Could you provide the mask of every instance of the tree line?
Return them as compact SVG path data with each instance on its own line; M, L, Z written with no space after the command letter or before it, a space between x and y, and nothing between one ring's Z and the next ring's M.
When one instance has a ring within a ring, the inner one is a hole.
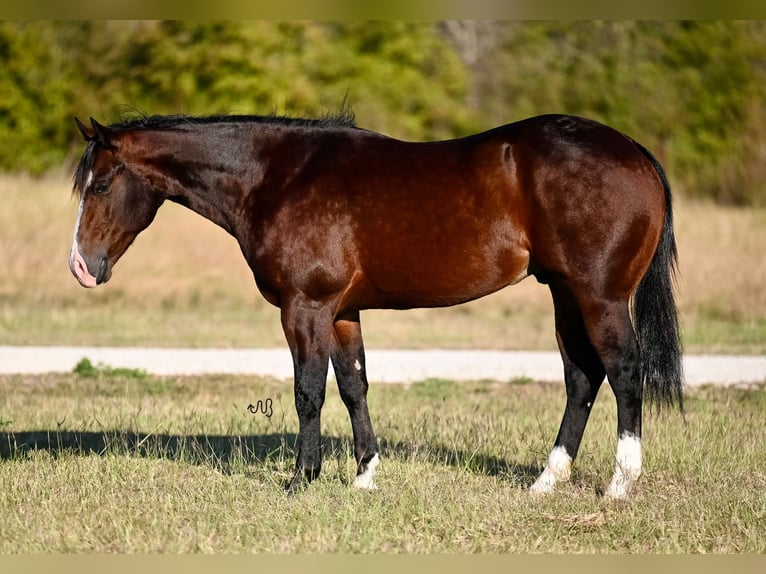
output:
M468 21L420 22L396 21L287 21L38 21L0 22L0 171L40 174L74 161L82 147L72 116L110 122L137 113L326 115L349 104L359 125L405 139L419 140L457 137L540 113L561 112L588 116L620 129L652 150L665 165L673 185L688 194L742 206L766 203L766 21L590 21L562 22Z

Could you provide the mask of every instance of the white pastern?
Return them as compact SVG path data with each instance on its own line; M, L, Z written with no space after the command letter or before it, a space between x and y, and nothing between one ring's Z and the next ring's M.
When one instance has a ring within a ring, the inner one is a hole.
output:
M614 499L623 499L627 498L630 488L640 476L642 469L642 458L641 439L630 433L624 433L618 440L615 465L615 471L611 481L605 493L606 497Z
M379 455L376 453L367 464L366 469L361 473L357 475L354 482L354 486L358 488L370 490L377 490L377 486L374 481L374 477L376 470L376 468L380 462Z
M546 494L552 492L558 482L565 482L570 479L572 459L563 446L556 446L551 451L548 458L546 466L542 473L530 488L530 492L534 494Z

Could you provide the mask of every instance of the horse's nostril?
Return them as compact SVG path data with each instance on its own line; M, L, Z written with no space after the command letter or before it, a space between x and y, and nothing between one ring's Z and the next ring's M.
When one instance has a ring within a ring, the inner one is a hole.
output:
M107 269L108 265L107 258L103 257L100 262L98 272L96 279L96 284L101 284L106 281Z

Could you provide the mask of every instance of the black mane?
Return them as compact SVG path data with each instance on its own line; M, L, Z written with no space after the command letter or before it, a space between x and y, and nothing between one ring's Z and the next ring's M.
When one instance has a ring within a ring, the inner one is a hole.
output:
M88 143L79 161L73 177L73 190L72 194L80 198L83 196L85 181L88 173L92 167L95 157L96 141L91 139Z
M354 113L345 105L340 112L333 114L328 114L320 118L298 118L275 115L238 115L222 114L203 116L173 115L149 115L141 113L134 113L131 117L123 116L119 122L109 125L110 129L117 131L164 129L199 126L223 123L233 124L238 123L255 123L288 126L322 128L356 128ZM97 142L93 140L88 143L82 155L75 172L73 179L73 193L81 197L87 174L92 167L97 146Z
M299 118L275 115L240 115L220 114L204 116L172 115L148 115L142 114L132 117L122 118L120 122L108 126L116 130L155 129L170 129L178 127L193 126L221 123L249 123L272 124L290 126L325 128L342 127L352 128L356 127L354 113L347 108L336 114L328 114L321 118Z

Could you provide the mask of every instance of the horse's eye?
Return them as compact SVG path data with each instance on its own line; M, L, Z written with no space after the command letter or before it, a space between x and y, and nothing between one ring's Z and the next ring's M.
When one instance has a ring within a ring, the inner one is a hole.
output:
M108 181L100 181L95 184L93 188L94 193L99 194L104 194L109 191L110 185Z

